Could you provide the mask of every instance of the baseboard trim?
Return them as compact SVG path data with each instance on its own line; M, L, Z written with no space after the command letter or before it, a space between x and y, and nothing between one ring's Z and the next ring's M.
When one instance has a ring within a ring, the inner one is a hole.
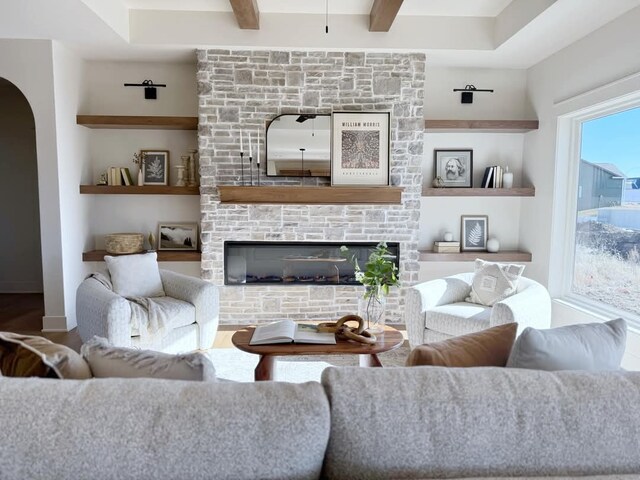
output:
M67 320L66 316L43 316L43 325L42 332L68 332L69 330L67 326Z

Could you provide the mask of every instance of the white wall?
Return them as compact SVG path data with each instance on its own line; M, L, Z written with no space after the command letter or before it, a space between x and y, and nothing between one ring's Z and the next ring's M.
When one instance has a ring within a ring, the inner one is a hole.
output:
M536 118L527 100L526 89L526 71L510 69L484 69L427 67L425 89L425 118L430 119L520 120ZM489 235L499 238L501 250L518 250L520 246L520 211L522 202L528 202L530 198L512 197L422 197L421 204L419 250L431 250L434 241L441 240L444 231L451 231L459 241L461 215L488 215ZM514 186L530 186L522 177L522 166L524 133L496 133L463 131L452 133L441 133L426 131L424 137L424 157L422 167L423 180L428 186L434 177L434 149L473 149L473 186L480 186L485 167L493 165L509 166L514 175ZM420 281L472 270L472 262L429 262L421 262ZM468 83L480 88L493 88L495 93L474 93L474 104L460 104L460 93L454 93L452 88L464 88Z
M37 153L42 262L45 309L44 323L66 324L63 278L63 266L59 195L58 174L58 160L56 142L56 124L54 104L54 86L52 56L52 42L42 40L0 40L0 76L8 80L18 87L28 100L34 115L36 130L36 145Z
M87 266L83 264L81 254L89 232L89 221L88 199L79 194L79 186L88 155L87 130L77 125L75 119L76 114L80 108L85 86L84 77L84 61L58 42L53 42L53 65L58 164L59 174L57 179L59 186L62 241L62 256L64 264L64 298L66 317L65 325L45 325L45 329L55 329L70 330L76 326L75 309L75 294L77 287L89 271Z
M0 176L0 212L3 228L7 229L7 233L0 236L0 292L8 293L42 292L42 264L40 244L40 224L38 204L38 189L36 143L34 117L28 102L18 88L8 82L0 82Z
M77 114L197 116L196 64L145 63L141 62L86 62L86 94L81 108ZM200 196L162 195L81 195L91 202L87 222L89 232L83 250L104 249L104 234L119 232L139 232L147 235L152 231L157 236L157 222L198 222L200 218ZM177 176L174 166L182 164L180 157L190 149L198 149L196 131L124 129L85 129L89 136L89 151L82 175L82 183L96 184L102 172L110 166L128 167L135 179L138 169L132 162L133 154L143 149L170 150L170 184L175 184ZM146 79L165 84L167 88L158 88L158 99L145 101L143 88L123 87L123 83L140 83ZM200 276L200 262L163 262L160 267L195 276ZM92 269L98 269L104 266L100 263L86 264Z
M558 102L588 92L640 70L640 57L637 52L640 41L640 8L636 8L530 69L528 73L529 94L540 123L540 129L525 136L524 176L537 186L536 198L522 205L522 221L520 225L520 237L524 247L534 252L540 261L533 262L529 272L535 279L550 285L552 297L562 293L553 281L554 273L556 242L561 241L561 225L554 226L552 215L554 202L561 206L567 193L561 183L554 192L554 182L557 174L556 154ZM587 312L556 302L554 309L553 325L602 320ZM625 361L627 367L640 368L640 335L631 331Z

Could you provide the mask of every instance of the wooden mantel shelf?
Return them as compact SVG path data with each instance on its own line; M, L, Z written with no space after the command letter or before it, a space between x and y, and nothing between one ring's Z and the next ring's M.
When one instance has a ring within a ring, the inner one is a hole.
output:
M437 253L430 251L419 251L419 261L459 262L473 261L477 258L483 259L488 261L509 262L532 262L532 254L528 252L516 251L503 251L495 253L490 253L482 251L463 252L455 253Z
M199 186L191 187L184 187L157 185L129 186L89 185L80 185L80 194L103 194L108 195L131 194L169 195L200 195Z
M99 129L163 129L186 130L197 130L198 126L198 117L174 116L132 116L110 115L77 115L77 124L90 128Z
M538 120L437 120L427 119L425 122L425 130L429 131L452 132L466 130L492 132L521 133L539 129L539 124Z
M295 186L218 186L221 203L240 204L401 204L402 187L389 186L365 187Z
M201 252L197 251L171 251L161 250L157 252L157 260L161 262L173 261L184 262L199 262L201 259ZM107 253L106 250L94 250L92 251L83 252L82 256L83 262L95 261L93 262L103 261L105 255L113 255Z

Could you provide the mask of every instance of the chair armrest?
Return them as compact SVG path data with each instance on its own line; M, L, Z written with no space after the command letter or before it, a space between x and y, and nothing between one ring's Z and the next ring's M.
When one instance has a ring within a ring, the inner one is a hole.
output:
M217 329L219 316L219 290L214 284L196 277L189 276L166 270L160 270L165 295L194 304L196 311L196 322L201 325L207 324L209 331L212 327L214 333ZM214 321L213 325L209 324Z
M423 343L425 324L425 312L430 309L437 306L463 301L470 294L470 279L472 275L466 274L461 274L421 283L413 286L408 289L406 293L405 310L405 323L410 344L413 347Z
M551 318L551 300L548 292L544 286L534 283L522 291L494 304L490 319L490 325L495 326L507 323L518 322L518 335L525 327L544 328L550 328Z
M131 327L130 323L131 309L127 300L107 288L101 283L93 278L87 278L78 287L76 297L76 314L79 334L81 338L85 342L97 335L105 338L114 345L123 346L131 346Z

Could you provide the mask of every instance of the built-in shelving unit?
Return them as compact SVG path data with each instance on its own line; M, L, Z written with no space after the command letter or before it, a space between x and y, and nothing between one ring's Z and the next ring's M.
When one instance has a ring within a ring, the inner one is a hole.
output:
M365 204L401 204L402 188L389 186L371 187L349 187L311 186L307 187L299 186L218 186L221 203L238 204Z
M201 261L201 252L197 251L172 251L160 250L162 251L157 251L158 261L165 262L171 261L182 262ZM117 254L111 254L106 252L106 250L91 250L83 253L82 257L85 262L103 261L105 255L110 255L117 256Z
M77 115L77 124L90 128L97 129L161 129L184 130L197 130L198 126L198 117L170 116L127 116L105 115Z
M538 120L433 120L429 119L425 121L425 130L435 132L457 132L465 130L482 132L511 133L522 133L538 129L539 125Z
M200 195L199 186L191 187L185 187L154 185L132 186L86 185L80 185L80 194L102 194L111 195L134 194L167 195Z
M424 187L422 193L422 197L472 197L476 196L481 197L531 197L535 196L535 187L509 188L432 188Z
M508 262L532 262L532 254L528 252L516 251L507 251L494 253L490 253L482 251L452 253L436 253L432 251L419 251L419 261L426 261L451 262L459 262L474 261L477 257L487 261Z

